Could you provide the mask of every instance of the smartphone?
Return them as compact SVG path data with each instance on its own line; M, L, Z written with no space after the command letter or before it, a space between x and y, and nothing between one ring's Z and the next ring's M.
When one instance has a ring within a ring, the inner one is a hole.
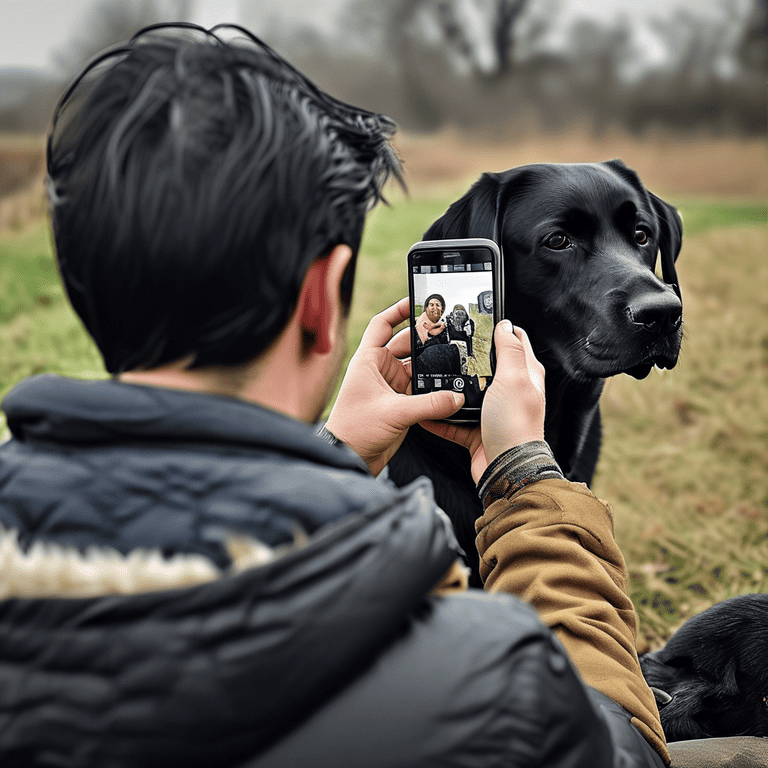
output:
M503 283L500 251L495 241L483 238L419 241L410 248L407 256L410 305L412 391L414 395L449 389L465 394L465 405L447 421L456 423L479 422L484 393L492 382L494 370L493 332L496 324L502 319L503 301Z

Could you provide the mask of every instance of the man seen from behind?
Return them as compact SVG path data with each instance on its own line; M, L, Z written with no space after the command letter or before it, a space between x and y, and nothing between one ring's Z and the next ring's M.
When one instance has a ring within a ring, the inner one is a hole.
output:
M70 86L55 113L47 151L51 219L58 265L69 300L101 352L110 380L82 381L44 374L19 383L2 403L12 436L0 449L0 518L5 581L0 606L0 762L5 765L111 768L162 765L267 768L417 768L428 766L661 766L667 754L652 695L642 679L634 647L636 618L626 592L626 568L614 541L609 510L585 488L566 482L543 439L544 375L524 332L503 321L496 329L497 373L486 397L480 429L460 429L440 421L460 408L464 396L446 391L411 397L407 333L393 334L408 314L405 300L372 318L323 430L317 426L341 368L355 269L365 218L388 178L401 174L388 118L336 102L267 47L238 28L202 29L179 25L149 29L94 63ZM486 514L476 523L486 592L466 589L457 544L425 478L401 490L378 478L410 426L425 422L434 432L467 445Z

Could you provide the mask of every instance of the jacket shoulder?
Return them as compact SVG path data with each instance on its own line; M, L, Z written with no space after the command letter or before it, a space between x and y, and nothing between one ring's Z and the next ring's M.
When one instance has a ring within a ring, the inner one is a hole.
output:
M436 766L449 764L458 766L563 765L596 768L613 765L610 735L561 647L530 607L507 595L489 595L472 590L464 594L426 599L399 637L359 677L252 765L259 766L311 765L316 768L366 765L373 768Z

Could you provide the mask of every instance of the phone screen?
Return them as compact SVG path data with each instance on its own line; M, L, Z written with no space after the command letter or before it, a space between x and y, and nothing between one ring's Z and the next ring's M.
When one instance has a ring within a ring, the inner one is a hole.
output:
M494 296L495 272L498 262L488 248L441 248L413 251L409 255L409 272L411 299L412 384L414 395L442 389L451 389L465 393L465 407L480 408L482 394L492 381L491 351L494 325Z

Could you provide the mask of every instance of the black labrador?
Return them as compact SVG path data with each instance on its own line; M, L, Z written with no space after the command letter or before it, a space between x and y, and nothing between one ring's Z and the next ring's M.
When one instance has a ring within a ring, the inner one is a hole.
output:
M536 164L484 175L429 228L423 239L484 237L496 240L502 248L505 286L504 316L527 331L536 355L546 369L547 404L545 436L567 478L589 484L593 478L601 443L599 400L606 377L624 372L643 379L654 365L671 369L677 362L682 336L682 305L674 266L682 243L682 221L674 208L646 189L636 173L617 160L593 164ZM466 450L414 426L389 464L389 477L400 487L425 474L433 480L436 500L451 519L472 571L471 583L478 585L474 522L481 513ZM660 257L662 279L656 275L657 253Z
M717 604L686 621L661 650L640 656L641 668L648 684L654 689L664 730L668 741L673 741L734 736L738 735L768 737L768 593L759 593L735 597Z

